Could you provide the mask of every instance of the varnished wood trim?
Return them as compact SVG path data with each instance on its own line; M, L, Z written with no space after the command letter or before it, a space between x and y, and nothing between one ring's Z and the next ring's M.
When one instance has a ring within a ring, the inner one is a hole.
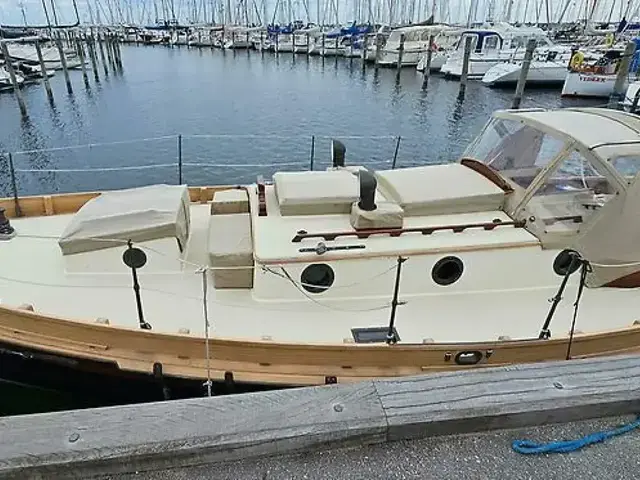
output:
M389 376L400 376L420 373L427 369L435 371L474 368L481 366L565 359L568 337L546 340L525 340L446 344L441 343L384 345L332 344L294 344L269 341L254 341L212 338L210 342L210 364L216 380L223 380L225 372L231 371L237 381L296 385L323 384L326 376L334 376L341 382ZM206 378L206 361L204 339L198 337L142 331L138 329L75 321L0 306L0 340L6 343L47 352L114 363L126 370L151 374L154 362L162 362L165 374L180 377L201 379ZM623 329L577 336L573 342L571 357L598 356L638 349L640 344L640 327L632 326ZM473 367L456 365L452 360L458 352L476 350L484 353L483 360ZM20 330L18 336L10 332ZM344 369L345 364L353 368Z
M53 203L53 201L50 195L45 195L47 196L43 196L43 201L45 213L45 215L54 215L55 213L55 209Z
M256 262L267 266L274 265L304 263L305 264L315 260L332 261L387 257L392 256L391 254L380 252L368 252L366 250L352 250L352 255L344 255L344 253L334 253L328 252L321 255L312 255L282 258L271 258L264 260L256 255ZM478 245L434 248L430 249L411 250L399 252L404 256L416 256L485 251L489 251L520 248L525 248L540 247L540 242L536 240L531 241L505 243L488 245Z
M613 280L608 283L604 285L604 287L617 288L635 288L640 287L640 270Z
M388 235L392 237L398 237L405 233L420 233L423 235L430 235L438 231L445 231L450 230L454 233L461 233L470 228L481 228L488 231L493 230L498 227L505 227L510 226L516 228L524 228L526 221L493 221L491 222L484 222L464 224L441 225L426 227L396 228L361 229L337 232L301 233L296 234L291 241L294 243L298 243L305 239L314 238L319 238L328 241L332 241L339 237L356 237L359 239L366 239L373 235Z
M507 194L512 193L514 190L512 186L494 169L484 163L472 158L463 158L460 163L486 178L488 180L495 184L498 188L502 189Z

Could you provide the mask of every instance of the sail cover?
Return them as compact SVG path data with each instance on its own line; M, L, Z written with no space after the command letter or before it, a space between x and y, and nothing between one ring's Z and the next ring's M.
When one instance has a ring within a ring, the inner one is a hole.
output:
M190 221L189 210L189 195L187 186L153 185L139 188L105 192L87 202L74 216L59 239L59 245L64 255L86 252L123 245L113 240L140 242L169 237L176 237L181 248L185 246L188 238Z
M620 280L624 279L633 280L629 276L640 271L640 222L638 222L638 211L640 207L640 175L636 175L635 179L625 192L621 192L613 198L609 200L581 231L573 246L583 257L591 263L592 271L587 277L587 285L591 287L610 286L619 286Z

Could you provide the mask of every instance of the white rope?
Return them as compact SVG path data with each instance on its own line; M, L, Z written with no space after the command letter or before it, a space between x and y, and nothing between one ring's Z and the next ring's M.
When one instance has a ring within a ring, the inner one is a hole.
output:
M324 308L336 311L343 312L367 312L383 310L389 308L391 304L386 304L381 306L364 309L343 309L331 306L323 303L312 297L300 287L297 284L291 277L285 269L284 267L280 267L286 277L297 290L304 296L309 300L318 305ZM314 287L318 288L318 285L313 285Z
M394 264L394 265L387 269L366 279L361 280L350 284L335 286L331 286L332 290L348 288L368 283L373 280L386 274L396 269L398 264ZM315 284L310 284L303 282L299 282L294 280L289 276L275 271L270 268L266 265L262 265L262 270L284 279L288 281L293 282L297 285L303 287L307 287L316 288L319 286ZM280 267L282 270L282 266L277 266Z
M633 267L640 266L640 261L638 262L629 263L621 264L603 264L592 262L590 260L589 264L593 266L604 268L620 268Z
M207 388L207 396L209 397L213 396L211 391L212 385L210 369L210 359L209 336L209 329L210 325L208 317L207 292L207 272L206 268L202 268L200 272L202 275L203 297L203 308L205 328L205 347L206 361L207 381L204 383Z

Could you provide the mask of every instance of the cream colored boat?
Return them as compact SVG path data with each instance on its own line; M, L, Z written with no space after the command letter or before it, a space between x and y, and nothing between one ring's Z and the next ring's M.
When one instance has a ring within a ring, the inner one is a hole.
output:
M32 377L41 369L54 368L60 376L81 374L84 380L126 379L134 383L159 378L162 385L201 386L204 380L283 385L323 384L434 371L611 354L639 350L640 330L633 322L640 317L640 253L637 246L640 181L635 177L640 156L640 118L623 112L599 109L497 111L460 161L451 164L372 172L361 167L344 165L338 142L334 154L334 166L326 171L276 173L271 182L235 187L196 187L157 185L131 190L4 199L1 203L12 225L3 224L4 240L0 242L0 355L21 365L11 370L11 378ZM130 265L137 266L142 316L138 312ZM578 310L574 323L574 301L583 283ZM131 248L144 251L146 263L132 253Z

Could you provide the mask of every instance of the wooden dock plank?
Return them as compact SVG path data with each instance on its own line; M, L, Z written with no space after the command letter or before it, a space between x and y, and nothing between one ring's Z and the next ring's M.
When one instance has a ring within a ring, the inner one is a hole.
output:
M640 412L640 356L634 355L481 369L469 371L346 384L76 411L0 418L0 477L20 478L85 477L95 475L161 469L330 447L487 430L538 425Z
M480 370L471 374L467 372L444 373L398 380L374 381L389 424L388 436L390 440L442 435L555 423L636 412L640 413L640 356L621 356L544 364L516 365Z
M82 478L92 475L171 467L228 460L277 452L319 448L325 445L341 445L382 442L385 437L386 425L383 412L371 381L359 384L295 389L218 397L12 417L0 419L0 476L8 475L16 478L72 476Z

